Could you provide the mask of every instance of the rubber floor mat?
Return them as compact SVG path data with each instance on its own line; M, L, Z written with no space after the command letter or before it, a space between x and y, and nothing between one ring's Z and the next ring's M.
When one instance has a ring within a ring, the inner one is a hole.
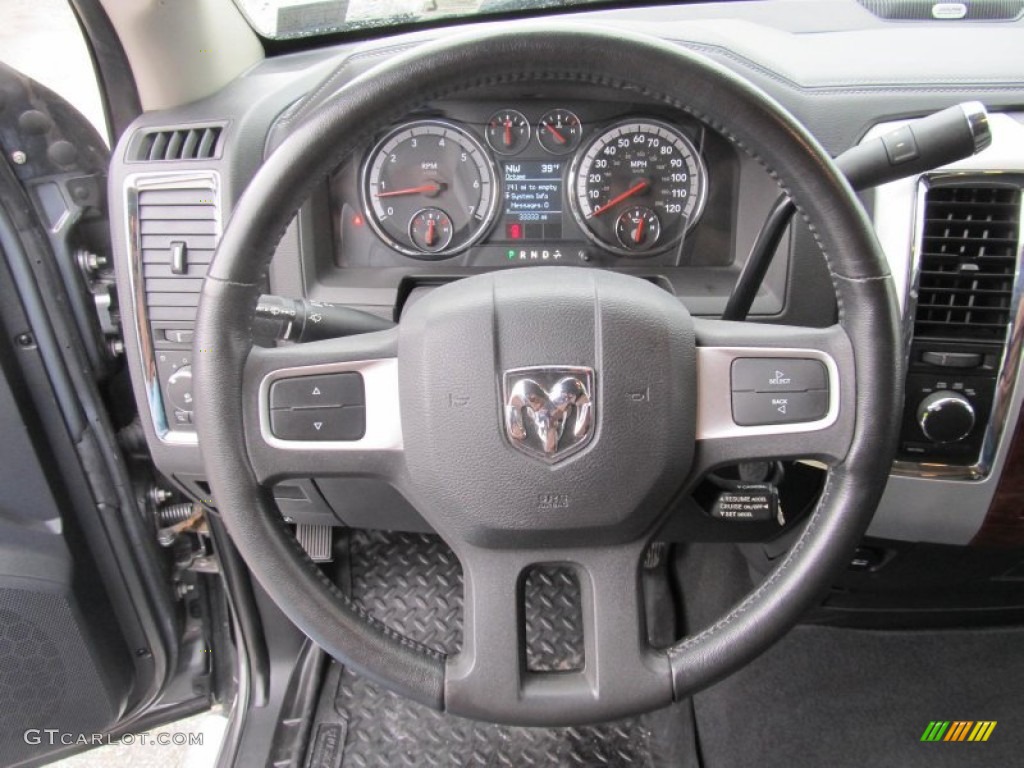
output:
M306 768L429 766L653 766L688 764L692 745L688 704L677 705L650 715L589 727L552 729L497 726L442 714L383 690L334 662L328 670L311 736ZM378 619L411 638L447 653L457 652L461 642L462 576L457 558L437 536L353 531L349 543L347 580L351 595ZM544 584L549 604L570 605L572 601L550 593L557 581Z

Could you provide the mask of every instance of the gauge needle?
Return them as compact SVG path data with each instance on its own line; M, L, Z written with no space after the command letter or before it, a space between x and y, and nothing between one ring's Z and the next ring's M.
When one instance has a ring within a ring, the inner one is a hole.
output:
M600 215L624 200L645 189L649 186L648 180L641 180L624 192L613 198L606 203L592 210L587 218L591 218Z
M642 242L645 222L645 218L641 217L637 220L637 225L633 237L634 243L639 244Z
M549 123L544 123L544 128L555 138L557 142L563 144L567 143L567 139L562 135L562 133Z
M386 198L398 196L418 194L435 194L440 192L444 189L444 185L440 183L428 183L419 186L384 192L380 192L376 194L376 198Z
M429 219L427 225L427 230L425 236L425 242L428 247L432 247L435 241L435 231L436 223L434 219Z
M511 134L512 123L511 119L506 119L504 123L504 138L506 146L512 146L512 132Z

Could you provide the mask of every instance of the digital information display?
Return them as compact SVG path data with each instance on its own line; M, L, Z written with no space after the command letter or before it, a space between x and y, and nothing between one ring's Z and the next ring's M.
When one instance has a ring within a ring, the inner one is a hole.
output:
M502 167L505 205L500 236L509 241L556 241L562 239L563 163L559 161L529 160L505 162Z

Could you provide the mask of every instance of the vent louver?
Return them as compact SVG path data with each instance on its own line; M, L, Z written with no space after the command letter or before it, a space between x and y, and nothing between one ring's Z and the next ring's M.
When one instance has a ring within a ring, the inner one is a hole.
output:
M204 188L142 189L138 194L138 222L143 276L149 319L153 321L194 321L202 284L215 250L218 231L217 212L213 191ZM178 266L174 264L175 251L180 254Z
M1011 317L1011 302L1019 243L1021 191L1018 187L975 184L931 187L926 194L919 266L919 281L914 330L914 338L959 339L1004 342Z
M203 126L181 129L152 131L144 134L139 142L134 156L134 160L151 162L212 159L218 155L218 146L222 132L222 126Z

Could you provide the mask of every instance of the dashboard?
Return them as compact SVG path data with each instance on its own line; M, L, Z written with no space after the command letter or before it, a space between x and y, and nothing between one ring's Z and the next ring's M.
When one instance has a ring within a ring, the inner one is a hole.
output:
M711 57L762 87L802 121L833 155L913 118L965 100L982 100L993 114L993 147L969 161L862 194L896 280L904 316L910 376L900 452L870 534L878 540L962 547L982 536L1008 466L1024 393L1018 382L1021 347L1020 193L1024 169L1024 83L1017 21L987 25L894 22L876 17L852 0L818 3L776 1L676 7L667 21L663 9L633 8L568 15L563 23L586 22L652 34ZM558 264L621 271L650 280L675 296L695 315L719 316L780 188L758 163L684 110L653 103L634 91L550 85L486 87L400 115L339 165L313 193L281 241L267 279L267 293L347 305L394 320L419 295L437 285L485 270ZM111 181L122 315L131 326L129 361L151 451L162 472L200 499L209 492L185 400L198 291L224 225L252 175L285 135L346 83L380 60L448 32L431 30L277 56L252 69L206 100L142 116L117 147ZM751 320L821 327L833 323L837 312L828 272L811 233L796 219L783 239L752 307ZM403 501L393 489L363 487L357 492L312 477L281 493L277 503L294 520L380 522L381 509L401 510ZM923 401L971 406L972 420L964 438L945 446L922 429L919 411ZM976 208L1004 215L997 244L980 228L959 237L939 224ZM206 156L152 152L161 137L192 131L216 135ZM970 259L995 270L984 286L975 274L947 273L948 249L980 246ZM195 216L178 222L146 216L164 205L185 205ZM173 263L173 243L187 243L187 264ZM745 540L761 541L777 529L751 529ZM972 303L979 299L995 302L984 314ZM388 512L387 523L407 521L400 512Z
M704 230L729 231L735 154L697 121L672 112L652 113L650 106L603 101L569 102L535 99L511 101L467 101L434 105L392 127L355 162L348 163L330 182L337 266L393 267L402 265L493 268L551 264L602 266L641 264L676 267L692 262L696 250L706 250L720 266L731 261L727 249L700 249L702 216L713 196Z

